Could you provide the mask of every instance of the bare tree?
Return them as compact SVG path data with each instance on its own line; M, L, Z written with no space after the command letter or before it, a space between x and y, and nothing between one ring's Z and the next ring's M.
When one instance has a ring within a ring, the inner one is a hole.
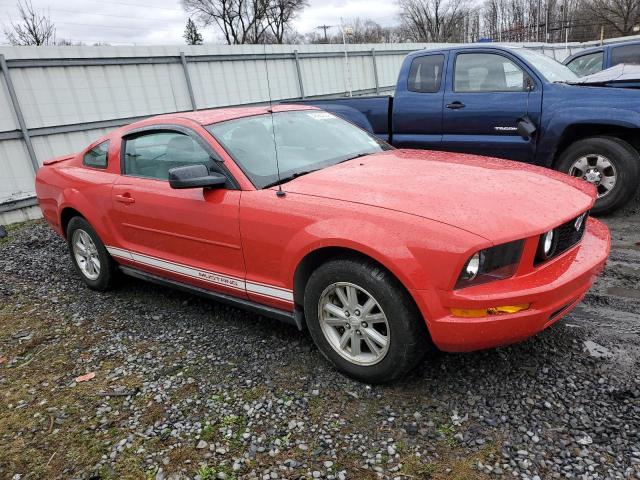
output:
M602 25L610 27L616 34L624 36L633 34L633 27L640 23L640 0L587 0L586 4L587 8Z
M18 22L13 22L8 26L4 26L4 33L8 41L13 45L21 46L34 45L49 45L55 43L55 26L52 22L47 14L34 8L30 0L18 0L17 4L18 12L20 18Z
M195 23L191 18L189 18L186 25L185 30L183 37L188 45L203 45L203 36L199 32Z
M308 4L307 0L271 0L268 5L266 12L266 21L277 44L283 44L287 30L290 29L290 24L297 14L301 12Z
M56 39L55 44L57 46L83 46L87 45L84 42L80 41L75 41L62 38L64 39Z
M399 0L401 24L404 36L409 40L423 42L458 42L467 40L464 36L464 29L465 17L469 15L471 11L468 0Z

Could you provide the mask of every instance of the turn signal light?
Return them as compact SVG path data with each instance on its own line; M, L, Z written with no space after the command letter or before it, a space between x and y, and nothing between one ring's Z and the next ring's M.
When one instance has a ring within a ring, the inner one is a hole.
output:
M512 305L493 307L482 309L470 309L450 308L451 312L454 316L467 318L478 317L484 317L492 315L511 314L526 310L530 307L529 303L526 304Z

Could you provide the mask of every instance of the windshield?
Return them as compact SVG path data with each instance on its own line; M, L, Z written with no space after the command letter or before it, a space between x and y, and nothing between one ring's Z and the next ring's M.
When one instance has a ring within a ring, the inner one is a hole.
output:
M226 150L257 188L264 188L309 172L324 168L358 156L379 152L393 148L363 130L327 112L316 110L298 110L259 115L241 118L209 125L207 129ZM274 142L277 146L277 166ZM278 178L278 166L280 174Z
M544 78L547 82L567 82L575 80L579 77L567 67L554 59L541 53L530 50L524 49L518 49L518 53L536 69Z

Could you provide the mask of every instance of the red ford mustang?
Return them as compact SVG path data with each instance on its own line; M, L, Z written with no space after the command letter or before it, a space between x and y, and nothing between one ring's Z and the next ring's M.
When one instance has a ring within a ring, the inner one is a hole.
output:
M448 153L396 150L342 119L308 106L224 109L158 116L111 132L78 154L47 161L36 177L37 195L46 220L68 243L75 267L89 288L108 289L120 272L162 284L178 287L307 327L321 352L341 371L366 382L385 382L396 378L418 363L431 343L443 351L468 351L520 341L542 330L570 311L582 298L607 260L610 242L607 227L587 214L595 200L595 190L586 182L540 168L488 158Z

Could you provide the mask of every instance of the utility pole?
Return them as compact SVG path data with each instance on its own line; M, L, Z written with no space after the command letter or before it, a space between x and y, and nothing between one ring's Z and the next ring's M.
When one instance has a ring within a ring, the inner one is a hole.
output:
M347 87L349 97L353 96L352 95L352 84L350 62L348 57L347 48L347 37L353 34L353 29L350 27L345 27L342 17L340 20L340 24L344 49L344 56L346 72L345 82L345 86Z
M540 31L541 11L541 0L538 0L537 9L537 16L536 35L536 42L540 41L539 31Z
M319 25L321 26L317 26L316 29L322 29L324 33L324 39L325 43L328 43L327 30L333 27L332 25Z

